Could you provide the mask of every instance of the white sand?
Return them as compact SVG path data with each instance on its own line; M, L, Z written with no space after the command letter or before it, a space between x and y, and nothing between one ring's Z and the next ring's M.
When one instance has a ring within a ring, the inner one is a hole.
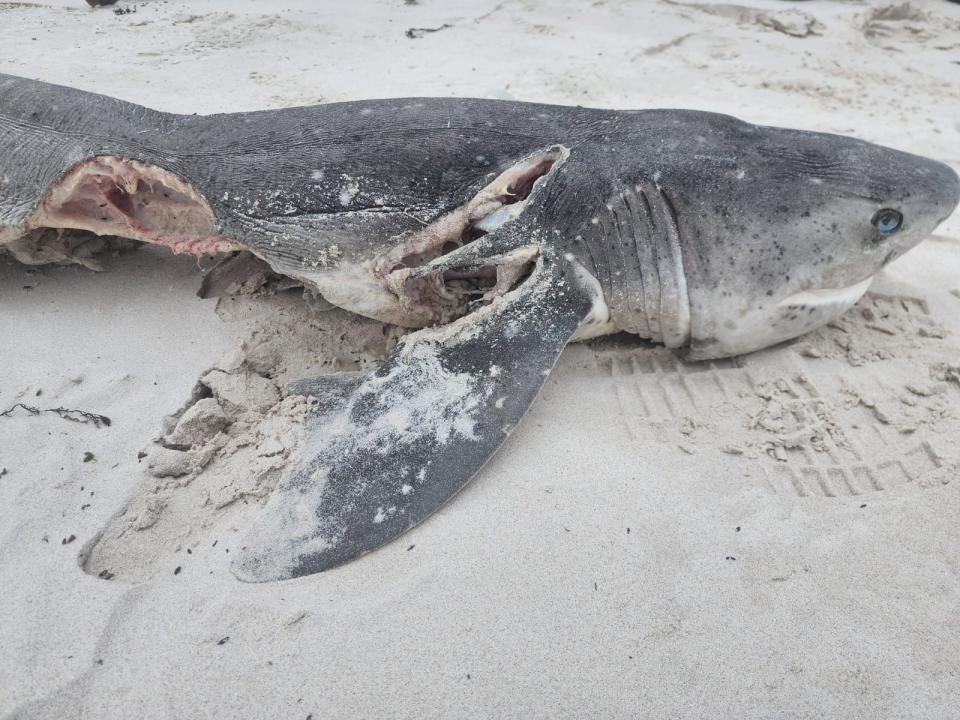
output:
M366 367L387 349L380 327L286 297L197 300L200 275L193 261L145 248L106 258L103 274L77 267L28 269L0 259L0 411L15 403L85 409L111 417L108 429L70 422L52 414L0 416L0 570L0 716L21 718L660 717L950 717L960 695L960 447L960 217L954 215L929 242L895 263L843 322L784 347L705 367L679 364L661 348L605 342L570 347L523 425L467 489L426 523L383 549L335 571L282 584L246 585L229 574L229 551L259 505L253 496L216 508L200 478L184 486L148 475L164 416L182 408L199 376L238 353L270 363L280 383L310 370ZM877 14L880 3L754 1L748 6L671 2L469 2L289 3L299 9L274 12L266 1L144 2L131 15L89 10L78 0L0 4L0 71L66 83L168 110L214 112L380 96L465 95L622 107L691 107L730 112L752 121L854 134L960 165L960 5L931 0ZM166 503L154 525L119 537L124 514L156 489ZM92 554L87 569L115 571L109 582L84 572L79 562L105 528L104 552ZM453 26L412 40L405 29ZM263 324L302 331L264 337Z

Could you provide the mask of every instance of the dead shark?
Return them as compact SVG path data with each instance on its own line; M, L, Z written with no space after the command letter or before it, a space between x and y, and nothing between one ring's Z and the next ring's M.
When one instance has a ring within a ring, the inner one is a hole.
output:
M664 344L695 360L745 353L802 335L834 319L858 300L881 268L917 244L954 210L960 198L960 179L943 163L843 136L753 125L725 115L685 110L616 111L492 100L423 98L359 101L278 110L202 116L170 114L78 90L0 74L0 246L24 262L68 261L89 254L91 238L116 235L198 255L245 250L347 310L412 329L376 373L304 379L291 390L315 397L302 465L290 470L266 504L232 565L237 578L250 581L280 580L326 570L375 549L423 520L464 486L500 446L528 409L567 342L623 330Z

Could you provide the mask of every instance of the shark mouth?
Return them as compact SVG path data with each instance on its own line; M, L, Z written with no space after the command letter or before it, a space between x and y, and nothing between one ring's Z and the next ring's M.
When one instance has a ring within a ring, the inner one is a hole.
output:
M399 302L410 317L416 319L416 324L443 324L469 313L518 286L531 272L537 255L536 246L526 246L510 252L492 254L469 261L459 260L462 250L520 216L540 187L570 153L565 147L555 146L545 151L533 154L504 171L466 203L428 225L407 240L376 259L372 267L374 275Z
M814 308L818 310L829 312L833 311L842 312L855 304L866 292L875 277L871 275L862 281L847 287L832 289L809 289L794 294L780 301L778 307L789 309L800 307L805 308Z

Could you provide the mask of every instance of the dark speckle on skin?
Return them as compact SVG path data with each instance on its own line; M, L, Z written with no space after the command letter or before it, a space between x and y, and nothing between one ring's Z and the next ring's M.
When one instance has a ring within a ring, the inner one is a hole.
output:
M823 224L834 218L855 229L864 194L904 198L903 173L889 172L889 166L915 167L919 159L843 137L755 126L714 113L666 110L624 112L452 98L422 99L407 105L393 101L369 101L244 114L179 117L159 144L137 132L163 126L164 114L111 100L109 123L93 112L73 112L68 140L46 134L53 152L97 153L109 143L112 152L135 152L147 163L167 162L166 154L149 148L176 148L170 171L190 180L210 203L219 225L276 268L317 258L317 244L342 239L345 266L387 252L421 220L446 217L473 197L489 173L480 158L492 158L500 170L556 142L571 151L559 177L541 184L547 202L533 202L520 227L529 219L540 235L544 256L573 249L593 267L612 310L635 320L648 284L635 291L643 272L657 272L660 317L641 319L663 321L685 300L692 311L693 345L711 348L704 335L723 335L711 345L724 355L764 335L768 322L783 321L782 308L763 305L784 295L784 269L796 271L807 287L820 287L818 280L842 276L855 259L874 266L882 252L863 258L861 233L847 243L824 233ZM621 244L601 233L575 241L576 230L596 214L608 226L602 207L622 195L624 178L646 188L628 210L621 202L616 210L635 213L631 229L647 267L634 271L630 287ZM23 117L35 107L47 114L61 96L79 108L106 102L75 90L15 79L15 90L4 90L2 117L33 128ZM13 142L0 136L3 168L31 165L25 188L37 199L56 178ZM277 207L240 225L235 204L266 200L268 189L284 188ZM715 158L735 157L749 182L738 184L718 171ZM337 177L361 178L363 185L351 204L339 201ZM386 208L415 209L418 214L370 212L375 192ZM371 302L373 314L387 315L395 296ZM921 198L933 186L911 178L911 186ZM560 306L555 297L536 308L547 315ZM682 298L682 284L669 273L683 273L691 292ZM288 238L271 229L281 218L292 237ZM810 191L809 177L822 181L818 190ZM825 264L838 271L829 275L815 269ZM789 320L812 310L793 308ZM311 175L321 172L328 180L318 184ZM349 282L344 272L329 284ZM728 319L745 315L739 327ZM660 264L662 257L684 263ZM715 303L720 295L737 299ZM210 146L222 149L214 158Z

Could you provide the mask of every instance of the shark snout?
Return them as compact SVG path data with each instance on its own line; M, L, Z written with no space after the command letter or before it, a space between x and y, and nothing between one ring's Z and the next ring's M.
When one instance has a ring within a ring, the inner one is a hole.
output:
M960 175L949 165L935 161L930 161L933 166L934 183L936 196L935 201L941 212L937 224L947 219L956 209L960 201Z
M897 210L902 227L886 234L882 223L888 210L879 209L873 217L872 221L877 232L872 235L873 241L886 252L880 267L885 266L916 246L930 234L955 211L960 201L960 178L952 167L942 162L913 155L905 155L906 160L899 175L895 170L891 173L891 180L900 185L892 194L900 197L891 201L886 207Z
M960 177L951 166L939 161L915 155L893 151L890 164L886 169L887 190L877 197L879 207L871 221L877 231L873 236L879 247L886 247L889 251L887 262L903 254L927 237L944 221L953 214L960 202ZM889 228L882 223L892 221L900 223L900 227ZM889 216L889 210L895 210L896 216ZM873 187L881 186L883 181L879 181Z

